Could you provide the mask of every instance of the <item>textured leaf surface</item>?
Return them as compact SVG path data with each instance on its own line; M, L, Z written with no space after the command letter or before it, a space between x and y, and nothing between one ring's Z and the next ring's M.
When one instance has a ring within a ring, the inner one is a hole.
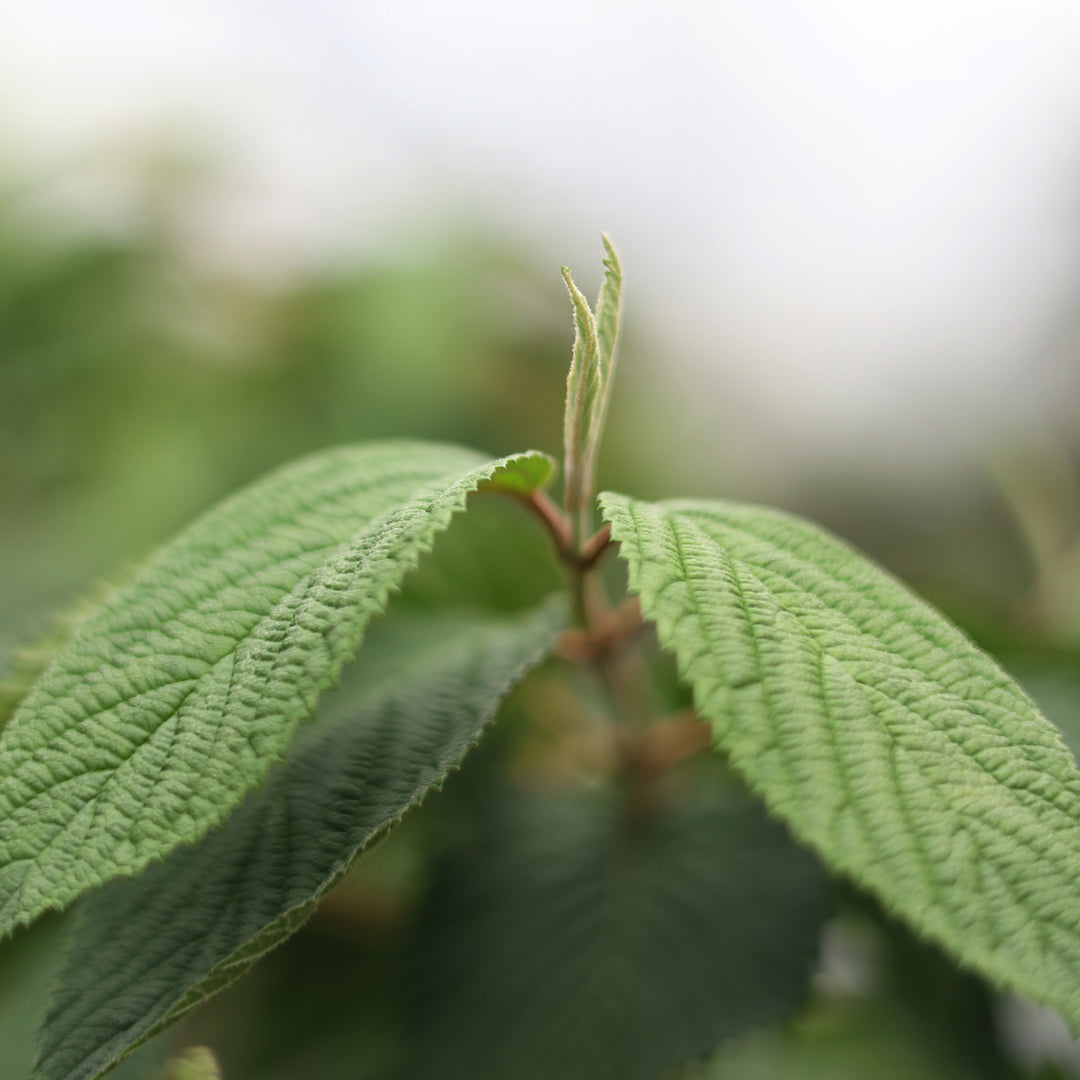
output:
M602 239L605 250L605 275L596 307L595 317L597 348L599 356L597 377L598 385L593 401L593 414L590 419L588 437L583 454L585 476L593 476L601 438L605 427L615 371L621 309L623 274L618 256L609 238L605 235ZM587 492L590 499L594 492Z
M590 425L596 410L602 387L602 364L595 319L587 300L577 287L567 267L563 267L562 273L571 298L574 313L575 337L568 379L564 418L564 440L568 455L572 447L578 453L588 441Z
M615 355L619 329L623 277L621 265L616 252L609 238L605 234L602 238L605 251L605 274L597 304L596 313L597 340L601 361L603 388L610 386L614 373Z
M70 609L57 615L50 629L42 636L28 645L15 651L8 665L8 670L4 678L0 680L0 731L7 725L19 704L58 653L71 639L77 630L115 591L115 585L103 583L78 600Z
M315 724L300 735L287 760L232 816L223 830L208 835L198 847L180 849L133 881L115 881L85 903L58 992L43 1029L41 1080L83 1080L97 1075L134 1046L246 971L256 959L301 926L323 893L343 874L360 850L390 826L452 769L476 740L514 679L549 650L564 621L561 606L551 604L523 616L392 617L374 627L360 659L346 671L341 687L326 699Z
M284 753L297 723L312 713L316 700L359 646L366 624L471 492L486 482L519 490L542 483L551 467L540 454L490 462L464 449L405 442L338 448L288 466L224 502L185 531L81 627L26 698L0 738L0 934L117 875L132 875L180 843L195 841L226 814Z
M601 500L647 617L656 621L661 642L675 652L702 715L713 723L717 743L778 814L834 867L874 890L893 911L986 975L1058 1008L1080 1031L1080 776L1060 737L1018 686L988 656L896 580L840 541L805 521L777 511L726 502L643 503L608 493Z
M594 493L593 482L596 460L605 422L614 371L621 303L622 271L617 255L608 237L603 236L605 273L595 315L576 285L567 266L561 269L573 306L575 325L575 339L568 377L564 421L565 505L575 519L574 528L580 533L592 527L589 521Z
M609 791L562 797L511 797L482 816L474 845L447 864L427 904L428 923L417 944L414 1067L409 1076L473 1080L655 1080L674 1064L711 1050L719 1040L747 1026L777 1021L802 1003L817 949L818 929L827 909L827 884L819 865L745 797L680 798L649 816L637 815Z

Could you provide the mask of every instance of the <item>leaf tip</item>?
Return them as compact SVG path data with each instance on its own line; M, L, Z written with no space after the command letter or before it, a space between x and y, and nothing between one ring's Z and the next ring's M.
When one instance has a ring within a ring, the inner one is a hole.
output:
M606 255L604 265L613 271L621 275L621 264L616 250L609 234L605 232L601 234L601 239Z

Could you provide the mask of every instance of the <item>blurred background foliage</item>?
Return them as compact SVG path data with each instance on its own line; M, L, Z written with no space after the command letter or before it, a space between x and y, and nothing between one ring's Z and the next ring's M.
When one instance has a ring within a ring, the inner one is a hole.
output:
M956 1080L1080 1075L1080 1058L1058 1021L962 972L849 886L833 881L758 810L718 761L674 757L651 769L643 752L606 743L598 689L566 663L552 662L517 689L485 747L328 896L310 925L233 987L121 1066L122 1080L220 1073L229 1080L283 1080L430 1077L733 1080ZM505 240L461 228L374 264L325 266L274 284L202 268L178 238L192 181L147 168L133 222L126 230L75 228L25 213L22 191L0 193L0 663L15 669L17 647L53 630L55 617L97 582L112 580L210 502L288 458L340 441L401 436L462 442L499 454L531 446L557 453L571 323L557 274ZM1015 671L1080 751L1079 482L1072 450L1033 442L1004 448L960 502L920 490L874 489L840 474L806 487L787 500L868 549L930 595ZM644 496L695 492L755 496L737 462L715 461L707 431L688 436L633 360L650 346L634 335L632 266L628 334L601 481ZM502 557L479 515L475 531L452 530L397 604L472 603L516 607L537 597L512 583L540 536L519 520L514 547ZM9 1080L30 1075L30 1037L61 950L66 918L54 917L0 947L0 1061ZM647 689L659 717L686 709L686 694L647 638L640 646L656 672ZM478 566L487 584L470 593Z

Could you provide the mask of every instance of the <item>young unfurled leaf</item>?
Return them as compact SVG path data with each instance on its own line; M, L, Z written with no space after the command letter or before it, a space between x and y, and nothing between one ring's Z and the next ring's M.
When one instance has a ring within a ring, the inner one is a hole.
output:
M671 790L648 815L633 811L615 790L504 797L476 820L471 841L443 867L427 904L409 984L414 998L413 1075L448 1080L652 1080L691 1056L709 1053L719 1041L747 1027L779 1021L801 1005L806 995L829 894L827 878L818 863L740 792Z
M606 255L604 262L605 275L597 304L595 317L598 344L601 360L602 384L605 389L610 386L613 376L621 310L622 270L618 256L608 236L604 235L602 239Z
M662 644L674 651L702 715L713 723L716 743L776 812L833 867L873 890L891 910L976 970L1058 1009L1080 1031L1080 775L1060 737L1019 687L983 652L895 579L825 531L783 512L719 501L644 503L608 493L600 498L646 616L656 622Z
M595 464L606 421L615 369L621 309L622 271L618 256L609 238L605 234L602 238L606 254L604 280L596 306L595 321L599 360L598 368L599 388L593 400L593 409L585 451L585 476L592 477L595 473ZM587 492L587 497L591 498L593 492Z
M287 466L222 503L179 536L81 627L27 696L0 738L0 934L118 875L132 875L179 844L196 841L226 815L284 753L294 731L360 644L365 626L470 493L482 485L529 490L546 481L551 465L542 455L530 454L494 462L461 448L400 442L338 448Z
M574 518L583 507L588 497L584 467L591 430L602 388L601 361L595 319L586 299L575 284L568 268L564 266L562 271L574 309L575 337L571 364L568 377L564 421L565 506Z
M562 604L512 616L414 614L390 617L373 628L360 659L346 670L340 688L325 699L316 722L299 736L285 763L272 772L264 788L250 795L221 830L206 837L198 847L180 849L133 881L116 881L85 902L57 995L43 1027L43 1046L37 1074L44 1080L88 1080L246 971L261 956L302 926L323 893L344 873L358 853L444 778L475 742L511 683L549 651L564 621Z

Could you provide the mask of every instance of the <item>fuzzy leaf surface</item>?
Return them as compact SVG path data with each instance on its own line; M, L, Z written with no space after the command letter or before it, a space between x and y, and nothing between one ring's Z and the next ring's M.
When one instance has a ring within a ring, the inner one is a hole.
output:
M599 355L599 388L594 399L593 412L585 454L587 475L592 475L606 421L615 371L622 298L623 274L618 256L609 238L605 234L602 239L605 251L605 273L595 312L597 347Z
M195 842L226 815L284 754L297 723L311 715L320 692L330 686L359 646L367 623L472 492L482 485L524 490L544 482L551 467L543 455L529 454L494 462L458 447L399 442L342 447L306 458L269 475L211 510L166 547L77 631L24 700L0 738L0 935L114 877L132 875L182 842Z
M716 501L645 503L608 493L600 498L647 618L655 621L662 644L674 652L702 716L713 723L716 744L799 837L819 851L828 864L876 892L891 910L983 974L1059 1009L1076 1031L1080 1024L1080 775L1058 733L1015 682L956 628L894 578L838 539L800 518L766 508Z
M44 1080L88 1080L247 970L258 958L302 925L323 893L342 876L360 852L446 776L476 741L512 682L549 651L565 619L558 602L518 615L393 616L373 628L361 657L347 669L340 687L326 698L315 723L299 735L286 761L272 772L265 787L251 794L220 831L209 834L196 848L183 848L133 881L115 881L85 902L57 993L45 1022L38 1075Z
M803 1003L816 955L819 929L828 909L828 882L820 865L749 799L710 789L706 792L667 794L650 810L631 806L613 790L542 796L510 795L486 809L470 833L474 840L445 864L429 899L412 974L415 1058L410 1076L465 1080L652 1080L746 1027L779 1021Z
M597 304L595 317L597 332L597 339L602 365L602 384L606 389L613 379L616 347L618 337L623 279L622 268L616 252L609 238L605 235L602 239L605 250L605 274Z
M6 675L0 682L0 731L4 728L13 716L19 704L59 652L71 639L80 625L103 604L116 589L115 585L101 583L74 603L69 609L55 616L53 624L45 634L14 652Z

